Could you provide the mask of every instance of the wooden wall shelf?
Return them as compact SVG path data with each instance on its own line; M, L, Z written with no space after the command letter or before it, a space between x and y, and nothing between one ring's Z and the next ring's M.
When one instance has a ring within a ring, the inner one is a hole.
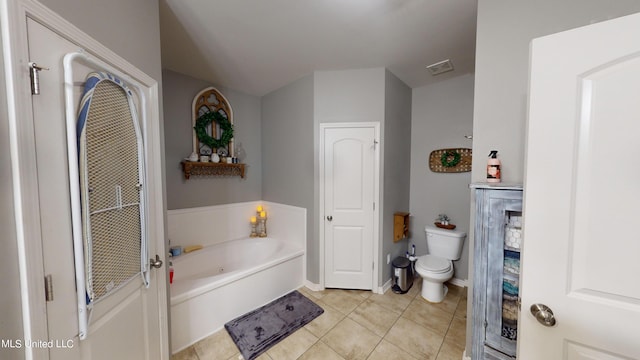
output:
M398 242L403 239L408 238L409 232L409 219L410 213L406 212L394 212L394 242Z
M245 164L214 163L210 162L193 162L184 160L181 163L184 174L184 178L188 180L192 176L239 176L244 179L245 171Z

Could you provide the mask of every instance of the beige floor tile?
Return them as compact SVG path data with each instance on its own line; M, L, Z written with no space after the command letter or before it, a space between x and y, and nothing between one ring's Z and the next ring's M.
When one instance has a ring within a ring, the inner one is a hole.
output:
M385 340L382 340L374 350L367 360L415 360L417 359L405 351L392 344Z
M299 291L303 294L309 298L313 300L318 299L322 299L326 294L326 290L320 291L314 291L304 286L297 290Z
M440 349L436 359L439 360L461 360L464 352L464 346L462 347L455 345L449 344L445 342Z
M344 358L348 360L357 359L366 359L382 338L349 318L345 318L323 337L321 340Z
M391 329L385 337L386 340L406 351L418 359L435 359L439 349L443 341L443 336L436 333L408 319L401 317Z
M405 294L396 294L389 290L382 295L378 294L373 294L368 298L375 303L383 307L400 314L406 309L412 300L412 296Z
M452 290L443 302L438 304L429 303L420 296L421 279L417 279L412 288L407 294L395 294L389 291L383 295L373 294L369 291L329 289L317 293L305 288L298 290L326 311L313 321L259 356L257 360L303 359L336 360L364 359L377 360L401 359L414 360L420 359L459 360L464 352L466 329L466 289L449 285ZM242 360L240 352L224 329L173 356L171 360L204 360L213 359Z
M192 346L191 346L171 356L171 360L199 360L196 352L194 347Z
M346 315L320 300L313 301L318 305L324 309L324 313L322 314L303 327L305 328L317 337L319 338L323 336L345 317Z
M421 292L422 286L422 277L418 276L414 278L414 282L411 288L406 294L406 296L408 296L412 298L412 299L416 297Z
M272 358L266 353L266 352L257 357L255 360L276 360ZM239 352L235 354L228 359L226 360L244 360L244 358Z
M466 296L462 296L459 301L455 312L454 316L459 318L466 319L467 311L467 298Z
M425 300L421 296L414 299L406 310L402 315L405 318L413 321L433 331L442 336L446 335L448 329L453 317L453 314L449 313L430 303Z
M466 287L461 287L450 283L446 283L446 284L448 288L448 294L450 294L457 297L461 296L468 291Z
M350 292L353 292L357 294L361 297L365 299L368 299L373 293L372 291L368 290L350 290Z
M326 294L322 299L322 301L344 314L347 315L357 307L361 303L366 299L360 295L357 290L355 291L336 289L329 289L325 290Z
M201 360L210 359L227 359L239 351L238 349L233 341L226 331L223 329L204 339L195 344L194 347L198 356Z
M379 305L370 300L367 300L361 304L351 313L347 316L366 328L372 331L379 336L383 337L395 322L399 318L400 314Z
M463 348L466 344L466 320L460 318L454 317L450 325L445 338L445 343L453 344Z
M442 302L438 303L431 303L434 305L443 310L452 314L454 314L461 297L461 288L450 284L446 284L450 289Z
M318 337L317 337L307 330L303 328L301 328L268 350L267 353L272 359L285 360L294 360L296 359L308 350L318 341Z
M298 360L344 360L344 358L339 355L332 349L324 343L319 341L315 344L300 357L299 356Z

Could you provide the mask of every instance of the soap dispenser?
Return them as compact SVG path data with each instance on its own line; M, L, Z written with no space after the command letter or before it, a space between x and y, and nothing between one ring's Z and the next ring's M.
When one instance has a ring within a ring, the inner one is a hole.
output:
M487 182L492 183L497 183L501 181L501 163L497 156L498 150L491 150L487 164Z

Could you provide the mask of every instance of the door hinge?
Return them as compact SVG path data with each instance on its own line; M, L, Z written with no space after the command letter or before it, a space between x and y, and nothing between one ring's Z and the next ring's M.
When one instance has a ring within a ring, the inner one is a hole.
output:
M484 328L486 329L488 325L487 321L485 319L484 324Z
M373 209L375 212L375 202L373 202Z
M34 62L30 62L29 65L30 72L31 90L32 95L40 95L39 73L40 71L45 70L49 70L49 68L39 66Z
M52 276L53 275L49 274L45 276L45 298L47 302L55 300L54 299Z

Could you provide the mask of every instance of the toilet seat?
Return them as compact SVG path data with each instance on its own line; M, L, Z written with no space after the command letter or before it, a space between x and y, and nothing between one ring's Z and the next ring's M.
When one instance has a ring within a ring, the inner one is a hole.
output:
M451 270L452 264L450 260L436 256L432 255L425 255L418 257L416 264L416 269L434 274L446 273Z

